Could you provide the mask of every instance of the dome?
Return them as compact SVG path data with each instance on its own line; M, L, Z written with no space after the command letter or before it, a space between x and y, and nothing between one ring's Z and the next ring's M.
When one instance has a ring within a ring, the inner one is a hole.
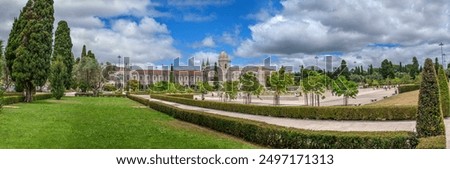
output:
M220 53L219 60L228 60L229 58L228 59L228 54L224 51L223 51Z

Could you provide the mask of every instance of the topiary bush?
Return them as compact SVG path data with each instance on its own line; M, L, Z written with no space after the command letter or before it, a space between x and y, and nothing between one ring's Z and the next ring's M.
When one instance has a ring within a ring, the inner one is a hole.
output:
M416 126L416 130L419 137L425 137L434 136L445 135L445 128L443 120L443 116L441 108L440 99L440 94L438 81L437 76L432 60L428 58L425 62L422 74L422 80L420 89L419 94L419 100L417 113Z
M247 141L273 148L311 149L362 149L384 149L415 148L418 142L416 135L412 132L350 132L328 131L315 131L298 129L283 127L255 121L236 118L206 113L198 111L188 110L178 108L165 104L134 96L128 94L128 98L148 106L153 109L169 115L177 119L192 123L241 138Z
M354 107L344 106L318 107L298 106L270 106L254 105L208 101L201 101L165 95L158 95L154 94L150 97L157 99L188 105L214 109L226 111L243 113L248 114L260 115L278 117L282 117L302 119L341 120L414 120L416 116L417 106L352 106Z
M448 84L448 80L445 72L444 71L442 67L440 67L438 71L438 78L440 95L440 99L442 111L444 117L449 117L450 115L450 96Z

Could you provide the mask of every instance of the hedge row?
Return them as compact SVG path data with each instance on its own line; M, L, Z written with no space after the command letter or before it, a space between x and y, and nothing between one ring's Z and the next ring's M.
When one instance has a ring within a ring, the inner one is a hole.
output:
M230 103L211 101L200 101L164 95L152 95L152 98L188 105L221 110L226 111L243 113L248 114L260 115L278 117L282 117L302 119L333 120L414 120L416 116L417 106L343 106L320 107L298 106L272 106L250 105L234 103Z
M126 95L122 94L118 94L112 93L110 94L100 94L96 97L126 97ZM79 97L95 97L93 93L85 93L79 92L74 94L76 95L74 96Z
M348 132L326 131L316 131L288 128L254 121L235 118L212 114L206 114L202 112L181 109L165 104L148 100L140 97L130 95L127 97L148 106L153 109L169 115L177 119L195 124L238 137L250 142L273 148L311 149L386 149L415 148L418 142L417 138L413 132Z
M446 139L445 135L440 135L442 136L427 137L421 138L419 139L419 143L416 148L419 149L446 149Z
M192 94L167 94L167 96L176 97L190 99L194 99L194 95Z
M26 99L25 98L24 96L7 96L3 98L3 105L7 105L17 103L22 102ZM52 94L37 94L33 96L33 100L41 100L48 99L53 97Z
M398 89L399 93L403 93L413 91L418 90L420 89L420 85L418 84L410 84L408 85L402 85L398 87Z

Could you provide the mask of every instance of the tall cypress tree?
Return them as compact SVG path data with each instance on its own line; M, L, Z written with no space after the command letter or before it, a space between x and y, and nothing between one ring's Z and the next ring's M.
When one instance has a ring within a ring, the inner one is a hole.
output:
M19 17L14 19L13 25L11 30L9 36L5 53L6 66L8 71L9 76L11 76L13 81L15 79L12 75L12 68L14 61L16 58L16 51L19 46L20 46L22 39L22 38L21 34L23 30L27 23L26 19L24 17L24 11L28 10L32 5L32 1L28 1L21 11ZM15 87L19 87L17 83Z
M51 84L51 91L54 97L58 100L60 100L63 95L64 97L64 93L65 89L66 88L64 83L66 79L65 78L67 77L66 73L67 71L64 63L61 59L63 58L61 57L56 57L56 59L52 61L51 70L51 74L49 80Z
M445 128L443 120L443 116L441 108L439 92L439 86L436 71L435 71L432 59L427 58L425 61L422 74L422 80L420 89L419 94L419 98L416 122L416 130L419 137L423 137L443 135L445 134Z
M80 58L82 58L86 56L87 56L86 49L86 45L83 45L81 56Z
M72 41L70 35L70 29L66 21L60 21L56 30L55 35L55 43L53 57L52 61L56 61L57 59L55 58L59 57L63 63L66 69L65 77L61 77L63 78L65 88L68 89L71 87L72 81L72 72L74 63L74 59L72 53L72 48L73 46Z
M50 63L52 51L52 45L53 41L52 36L54 16L53 0L29 0L19 19L19 23L23 21L25 23L18 35L14 35L14 38L20 43L14 52L16 57L12 63L12 76L16 83L24 88L26 93L25 102L32 102L32 94L35 90L37 86L43 86L47 80L50 70Z
M441 106L442 104L442 110L444 117L449 117L450 115L450 96L448 84L448 80L443 68L441 67L443 66L439 66L438 75L439 86L440 96Z

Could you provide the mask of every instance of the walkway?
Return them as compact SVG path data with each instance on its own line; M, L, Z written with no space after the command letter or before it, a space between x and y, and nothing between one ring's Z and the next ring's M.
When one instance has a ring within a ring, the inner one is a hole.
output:
M281 126L303 129L316 130L346 131L415 131L415 121L347 121L325 120L313 120L297 119L274 117L255 115L224 111L218 110L185 105L176 103L159 100L150 98L148 95L137 95L137 96L155 101L160 102L174 106L180 108L188 110L194 110L213 114L217 114L225 116L240 118L263 122L270 124ZM447 148L450 148L450 118L445 119L446 131L447 144Z

